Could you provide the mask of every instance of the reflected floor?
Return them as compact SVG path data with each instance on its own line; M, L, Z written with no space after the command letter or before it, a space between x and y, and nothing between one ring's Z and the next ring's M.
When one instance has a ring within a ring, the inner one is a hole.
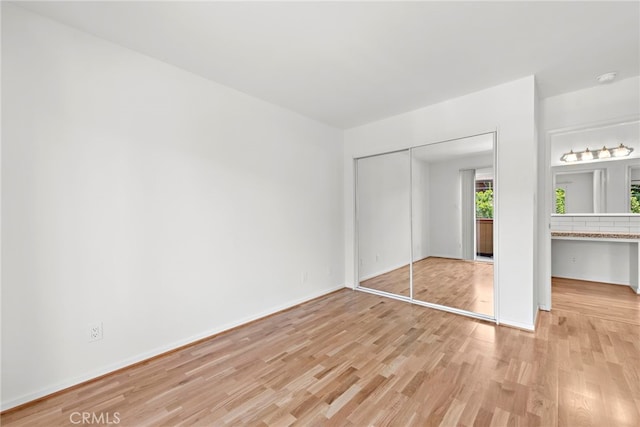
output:
M493 316L493 263L434 257L429 257L414 263L414 299L478 313ZM409 265L403 267L361 282L360 286L406 296L409 296Z
M407 265L360 282L361 287L383 291L403 296L410 297L410 272L409 265Z

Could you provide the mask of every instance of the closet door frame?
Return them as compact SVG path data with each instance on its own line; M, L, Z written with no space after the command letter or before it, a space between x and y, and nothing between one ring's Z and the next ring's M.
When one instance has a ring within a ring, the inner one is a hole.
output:
M358 170L358 161L369 158L398 153L407 153L409 162L409 231L412 235L411 194L412 185L411 174L411 167L412 157L410 148L395 150L358 157L353 159L354 165L354 226L354 290L360 291L403 301L412 302L413 282L413 260L412 248L410 248L409 259L409 296L405 296L384 291L360 286L359 239L359 213L358 180L359 175ZM412 246L412 239L410 234L409 245Z
M486 135L492 135L493 141L493 157L494 179L493 188L494 218L494 225L499 223L499 211L498 146L498 129L490 132L485 132L411 147L353 158L354 186L354 290L403 301L422 306L494 323L499 324L499 279L499 250L498 227L493 227L494 256L493 267L493 316L414 299L413 294L413 173L412 167L413 163L413 150L430 145L460 140L472 137ZM358 185L358 161L362 159L407 151L409 152L409 190L410 251L409 274L410 290L409 297L373 289L361 287L359 275L360 270L359 259L359 218Z

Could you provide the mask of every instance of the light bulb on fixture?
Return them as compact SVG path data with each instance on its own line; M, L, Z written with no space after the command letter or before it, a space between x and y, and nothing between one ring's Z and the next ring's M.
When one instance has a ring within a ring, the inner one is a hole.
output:
M561 158L561 161L568 162L574 162L578 160L577 154L573 152L573 150L572 149L569 153L565 153Z
M611 156L611 152L605 147L607 146L603 146L602 151L601 149L598 153L598 157L599 159L610 158Z
M624 146L623 144L620 144L620 146L613 149L613 156L616 157L621 157L628 156L633 150L632 148Z
M582 153L581 158L581 160L586 161L593 160L593 158L594 158L592 153L588 148Z

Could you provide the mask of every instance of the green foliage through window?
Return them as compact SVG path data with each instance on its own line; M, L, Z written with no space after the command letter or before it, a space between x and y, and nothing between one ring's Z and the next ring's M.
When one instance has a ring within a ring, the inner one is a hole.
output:
M564 214L566 213L565 206L565 196L566 198L565 190L561 188L556 188L555 192L556 196L556 208L555 210L556 214Z
M478 218L493 219L493 189L488 189L483 191L477 191L475 196L476 200L476 217Z
M640 185L638 184L632 184L631 186L630 197L630 209L631 213L640 213Z

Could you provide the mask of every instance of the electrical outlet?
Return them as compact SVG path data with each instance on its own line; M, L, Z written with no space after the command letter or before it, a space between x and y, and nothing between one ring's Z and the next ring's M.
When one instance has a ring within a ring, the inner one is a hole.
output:
M100 340L103 338L103 329L102 324L103 323L99 322L98 323L94 323L89 325L89 342Z
M571 263L576 263L576 257L572 257L571 261L573 262Z
M308 279L308 272L303 272L302 277L302 283L306 283Z

